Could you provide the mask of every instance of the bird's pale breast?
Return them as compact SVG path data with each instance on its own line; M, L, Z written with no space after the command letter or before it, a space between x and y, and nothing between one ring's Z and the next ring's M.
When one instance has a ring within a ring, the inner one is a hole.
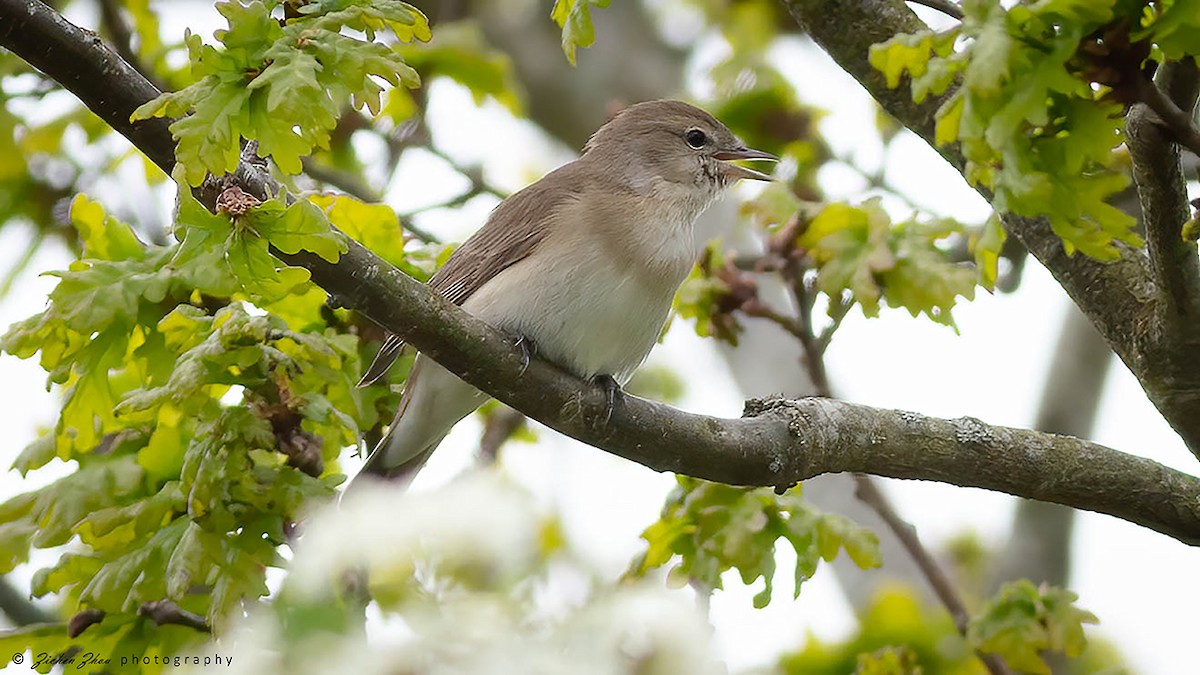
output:
M688 273L695 254L690 223L657 223L648 231L657 233L659 241L643 241L636 251L614 256L613 248L596 240L605 234L590 229L541 249L497 275L465 302L463 308L501 329L529 337L540 355L569 369L583 378L608 373L622 383L628 379L653 347L668 316L675 291ZM635 258L653 254L653 264Z

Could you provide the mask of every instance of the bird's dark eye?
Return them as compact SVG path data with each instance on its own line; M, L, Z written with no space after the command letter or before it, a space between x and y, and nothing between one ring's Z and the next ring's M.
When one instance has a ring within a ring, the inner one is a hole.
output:
M708 141L708 137L702 130L693 128L688 130L685 134L685 139L689 146L696 150L704 147Z

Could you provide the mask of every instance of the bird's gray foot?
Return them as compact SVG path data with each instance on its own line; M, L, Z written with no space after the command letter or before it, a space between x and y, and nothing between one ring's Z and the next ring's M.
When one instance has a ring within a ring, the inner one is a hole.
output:
M521 349L522 355L520 375L524 374L537 352L535 343L529 338L522 334L515 335L515 345Z
M606 406L603 418L599 421L601 426L606 426L610 420L618 400L623 394L621 387L611 375L605 374L601 374L593 377L593 382L605 389L606 399Z

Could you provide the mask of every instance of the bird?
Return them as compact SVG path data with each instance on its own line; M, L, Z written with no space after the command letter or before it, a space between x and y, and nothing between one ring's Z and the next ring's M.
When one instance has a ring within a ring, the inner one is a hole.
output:
M772 154L748 148L726 126L704 110L682 101L656 100L631 105L616 114L590 137L580 156L498 203L481 229L465 241L429 281L430 287L493 327L517 337L523 346L579 377L601 382L609 392L610 413L613 397L648 356L668 318L675 293L692 268L696 255L693 227L696 218L728 187L741 179L770 180L769 175L729 162L739 160L778 160ZM406 484L414 477L453 426L490 398L419 352L410 370L393 423L366 460L360 475ZM402 339L390 335L359 384L367 385L384 375L404 349Z

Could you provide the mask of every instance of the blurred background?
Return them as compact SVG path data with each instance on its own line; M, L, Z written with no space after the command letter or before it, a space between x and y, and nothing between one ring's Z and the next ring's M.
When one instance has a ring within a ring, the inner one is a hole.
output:
M785 156L777 175L801 200L859 202L876 196L896 220L918 213L982 227L991 208L923 142L882 117L871 98L804 36L777 3L727 0L627 0L593 12L595 44L567 63L548 3L529 0L414 2L432 20L434 39L406 56L424 77L424 87L391 95L378 123L350 113L336 129L334 149L309 159L295 188L343 191L393 207L413 234L443 242L460 241L481 225L498 200L576 156L589 134L626 103L666 97L694 100L731 124L750 144ZM824 359L833 395L855 402L942 417L973 416L992 423L1078 435L1194 474L1194 459L1046 272L1019 251L1006 249L998 289L954 308L957 330L892 309L870 320L853 308L834 337ZM1200 591L1190 580L1200 554L1179 542L1116 519L936 483L885 481L884 489L969 593L987 596L1002 580L1023 577L1070 587L1102 622L1090 634L1115 645L1135 673L1186 672ZM38 273L67 267L79 249L64 206L80 190L135 227L146 241L165 240L174 193L119 137L101 134L63 91L40 96L37 78L24 76L4 92L26 118L59 119L64 155L50 155L17 131L15 146L29 172L9 177L0 219L0 327L39 312L56 280ZM843 641L857 629L854 617L897 583L929 600L925 582L871 511L857 501L849 477L831 475L804 484L807 499L870 527L883 539L884 569L862 572L842 560L824 567L793 602L789 572L781 573L775 600L756 611L750 599L758 590L730 574L708 607L720 654L733 670L768 666L811 641ZM655 519L674 480L531 424L535 441L522 436L498 448L502 470L561 516L569 546L604 579L616 579L645 545L638 534ZM696 336L691 322L676 318L633 388L691 411L733 418L751 395L816 393L795 339L768 321L745 318L738 347ZM119 3L114 0L54 2L77 24L96 29L167 88L178 88L187 54L171 46L187 28L207 38L224 23L208 2ZM0 461L6 463L55 420L58 399L37 363L0 354ZM766 238L739 206L763 187L744 186L705 215L701 230L728 250L755 256ZM473 417L457 427L413 486L418 491L441 486L478 461L486 422ZM0 474L3 499L59 477L67 469L57 462L23 479L15 472ZM30 574L54 554L10 574L6 609L20 606ZM782 289L765 274L759 285L764 298L787 305ZM341 466L352 475L361 463L348 449ZM921 17L936 25L946 18L918 6ZM166 43L147 40L153 28Z

